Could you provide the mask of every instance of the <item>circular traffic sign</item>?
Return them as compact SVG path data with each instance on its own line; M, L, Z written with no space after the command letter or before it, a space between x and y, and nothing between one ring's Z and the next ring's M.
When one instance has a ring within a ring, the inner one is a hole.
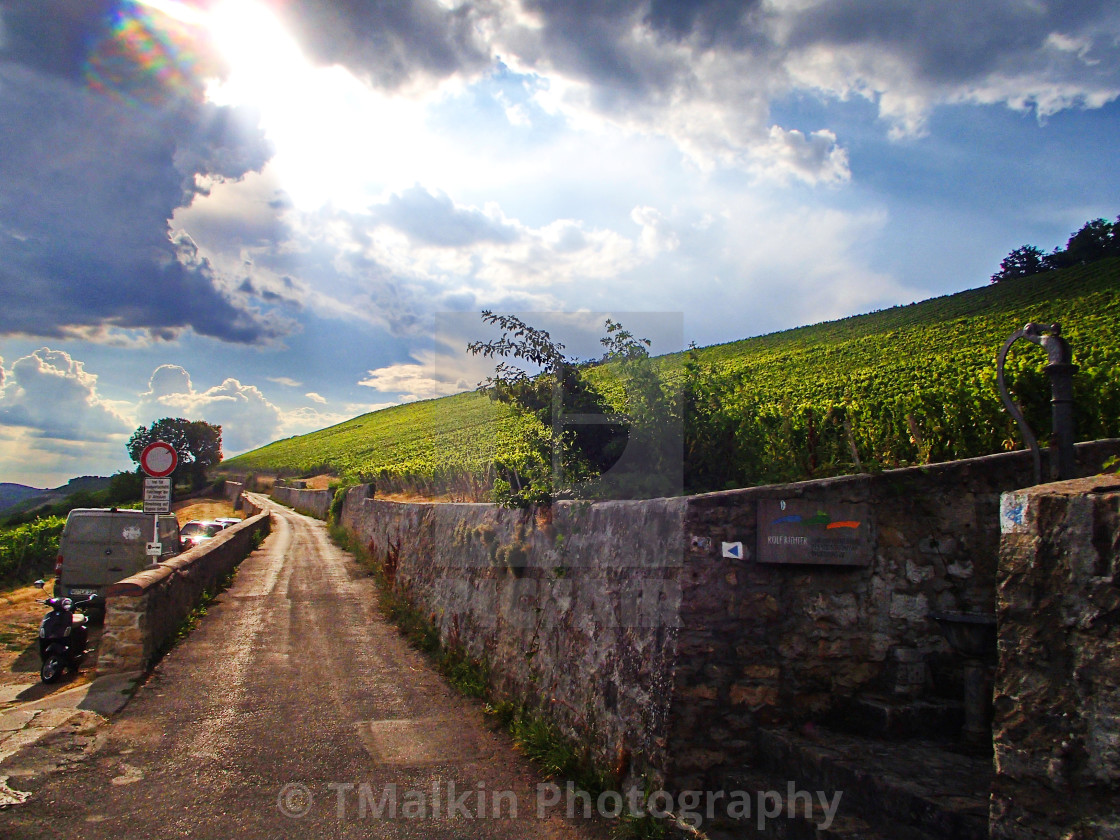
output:
M163 441L156 441L146 446L140 457L140 466L147 475L154 477L162 477L169 476L176 468L178 461L178 454L174 447Z

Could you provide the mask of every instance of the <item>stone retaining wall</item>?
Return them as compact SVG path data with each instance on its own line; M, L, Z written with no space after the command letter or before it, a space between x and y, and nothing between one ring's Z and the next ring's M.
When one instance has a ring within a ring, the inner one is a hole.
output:
M460 645L491 663L493 684L502 694L546 709L568 732L590 742L610 765L652 775L679 789L718 785L728 771L753 763L760 728L827 720L843 712L852 699L871 693L960 696L959 663L928 614L933 610L994 609L1000 493L1031 483L1031 455L1021 452L882 473L646 502L559 503L536 513L469 504L405 504L371 500L365 484L348 491L341 522L360 537L393 579L395 588L434 621L445 644ZM759 503L765 500L792 500L810 505L863 504L871 531L866 565L761 564L756 557ZM1090 474L1120 448L1120 440L1079 445L1080 469Z
M268 534L271 517L247 497L243 497L242 508L251 515L240 524L224 530L211 540L110 586L107 590L106 612L98 657L98 671L102 673L141 670L147 667L198 602L205 591L211 589L251 551L255 534Z
M708 494L690 498L686 526L688 535L712 540L708 550L691 551L682 581L681 635L678 646L670 753L674 758L673 774L684 786L712 784L722 773L755 760L757 728L845 718L854 699L871 693L888 697L930 694L957 699L963 691L960 658L953 653L929 612L994 611L999 537L1000 493L1032 483L1030 453L1016 452L888 472ZM809 510L827 510L838 505L863 505L874 531L868 566L757 563L759 502L764 500L808 503ZM1080 444L1077 449L1081 474L1098 473L1105 458L1120 451L1120 440ZM743 542L744 558L723 557L718 548L724 542Z
M1003 496L998 609L999 664L996 676L994 721L996 772L990 825L992 840L1091 840L1120 837L1120 477L1114 476L1039 486Z
M484 658L490 665L493 685L499 695L543 709L571 735L593 743L600 760L622 772L663 767L680 589L676 580L684 554L683 517L687 502L684 498L643 502L561 503L537 513L482 504L406 504L368 499L368 484L349 489L342 513L343 524L362 538L400 592L437 624L444 644L464 647L474 658Z
M328 490L312 490L301 488L285 486L273 486L271 493L271 498L300 512L323 520L327 519L331 503L333 499L333 493Z

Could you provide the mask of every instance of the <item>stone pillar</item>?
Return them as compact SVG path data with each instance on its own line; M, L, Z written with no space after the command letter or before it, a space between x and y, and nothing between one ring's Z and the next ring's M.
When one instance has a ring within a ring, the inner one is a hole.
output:
M149 606L149 596L147 591L137 596L116 596L108 600L99 650L97 667L99 673L125 672L145 669L152 652L150 640L146 638L146 617Z
M1003 495L1001 502L1001 544L998 587L999 660L995 690L994 744L996 771L991 810L992 840L1103 840L1120 836L1120 635L1120 479L1113 475L1045 485Z

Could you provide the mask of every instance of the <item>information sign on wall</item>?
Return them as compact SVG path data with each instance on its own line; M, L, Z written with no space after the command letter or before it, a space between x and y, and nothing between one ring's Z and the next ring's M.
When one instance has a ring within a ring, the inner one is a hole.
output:
M849 504L800 500L763 499L758 503L758 562L861 566L870 565L873 553L872 526L868 506L864 504Z

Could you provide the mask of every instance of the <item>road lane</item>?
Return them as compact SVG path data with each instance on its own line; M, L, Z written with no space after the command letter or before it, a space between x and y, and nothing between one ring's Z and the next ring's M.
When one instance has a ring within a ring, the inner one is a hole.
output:
M571 840L606 837L602 823L564 820L562 805L538 819L537 775L509 746L508 739L489 730L479 706L458 696L377 612L375 586L350 556L332 544L322 523L261 499L274 513L272 535L242 564L233 585L211 607L197 629L162 661L151 678L109 728L106 742L85 761L44 778L12 779L12 785L35 791L31 801L0 813L0 835L6 838L119 837L264 838L489 838Z

